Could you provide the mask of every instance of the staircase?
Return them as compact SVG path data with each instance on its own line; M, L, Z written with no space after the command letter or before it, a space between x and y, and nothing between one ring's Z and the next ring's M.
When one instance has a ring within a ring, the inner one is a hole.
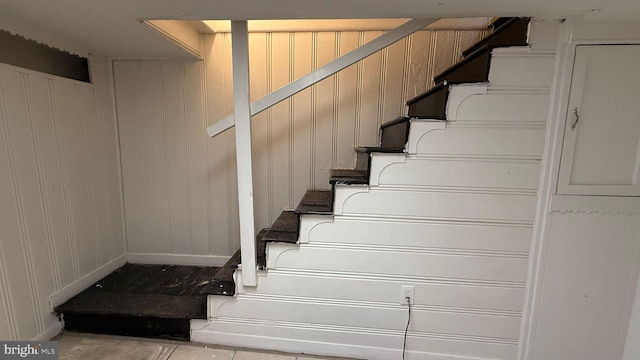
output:
M354 169L335 169L331 171L330 190L308 189L296 209L283 211L270 228L261 230L256 237L259 270L257 287L245 287L237 282L234 296L209 296L208 319L191 321L193 341L328 355L375 359L400 359L409 307L401 304L400 286L414 286L415 296L407 338L407 353L410 359L508 359L516 358L536 200L554 58L553 52L535 50L528 45L530 24L528 18L501 18L492 24L493 33L464 52L464 59L435 77L432 89L408 101L408 113L381 126L380 146L356 148L356 161ZM240 278L239 252L225 267L236 268L235 279Z

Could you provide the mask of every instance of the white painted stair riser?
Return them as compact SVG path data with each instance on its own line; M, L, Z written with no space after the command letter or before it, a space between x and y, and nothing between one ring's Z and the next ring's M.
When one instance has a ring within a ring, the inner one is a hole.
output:
M507 255L475 254L466 252L420 251L413 249L392 250L392 247L373 249L366 248L360 249L337 246L333 247L323 246L302 245L297 249L291 249L280 253L277 258L270 260L272 268L307 270L330 271L356 275L361 274L384 275L406 277L464 281L511 283L523 283L526 279L528 260L526 256L521 254Z
M298 353L309 353L318 355L348 357L363 359L378 360L398 359L402 357L403 331L396 331L347 327L343 326L335 327L303 323L262 321L254 319L246 320L225 318L227 319L213 319L205 325L192 321L192 341L233 346L239 346ZM418 334L410 331L407 337L407 357L414 360L483 360L489 359L500 360L508 360L516 358L517 344L512 341L470 340L459 337L436 334L432 335Z
M301 222L301 230L300 239L306 239L301 243L340 244L359 246L382 246L389 245L400 248L405 247L424 249L452 249L473 251L496 252L528 253L532 234L532 225L523 225L442 221L413 220L357 216L336 216L332 219L320 218L310 219L303 215Z
M213 319L220 318L246 318L269 321L296 322L334 326L362 327L375 329L402 330L406 327L407 308L397 304L387 304L343 302L333 300L306 299L295 297L277 297L246 295L239 294L237 300L223 303L209 316ZM513 341L517 340L520 323L520 315L483 314L460 311L441 311L415 306L411 309L414 322L412 332L448 334L470 337L487 337Z
M492 51L490 71L489 74L489 82L492 86L501 87L525 87L529 88L540 87L550 87L554 78L555 55L553 52L543 52L533 51L527 48L512 47L514 48L499 48Z
M525 123L521 124L505 123L495 123L463 122L458 121L447 124L445 131L432 131L425 133L412 125L407 146L408 154L429 155L475 157L522 158L533 158L540 159L543 151L545 128L544 123Z
M470 192L436 191L425 189L391 189L379 187L358 192L336 188L336 201L334 205L334 213L339 215L374 216L389 218L399 218L441 220L489 222L528 224L533 223L536 201L536 194L516 194L505 192Z
M268 276L258 276L258 287L247 287L243 289L244 293L251 294L260 294L278 296L297 296L303 298L327 298L339 301L347 301L385 303L392 304L399 303L398 291L402 285L408 284L415 287L415 305L426 307L454 309L465 309L471 312L476 311L480 312L487 311L517 313L521 312L524 298L524 284L515 284L511 286L483 283L463 282L382 276L358 276L354 275L348 276L334 272L282 270L270 270Z
M424 156L390 156L386 154L381 154L372 158L371 167L370 185L377 186L446 188L451 189L493 189L529 191L536 191L540 172L540 162L535 160L491 159L465 158L443 158Z
M538 89L518 90L492 87L488 90L486 85L452 85L447 104L446 116L449 123L457 121L476 121L480 122L493 121L516 122L538 122L545 123L548 114L549 98L549 88L543 87Z

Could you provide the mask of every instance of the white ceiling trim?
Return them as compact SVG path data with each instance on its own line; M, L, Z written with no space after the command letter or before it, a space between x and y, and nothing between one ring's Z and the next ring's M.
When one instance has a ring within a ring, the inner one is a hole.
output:
M248 20L248 32L322 32L345 31L387 31L396 28L409 20L408 18L399 18L395 19L307 19L303 20L299 19L293 20ZM476 18L455 18L441 19L426 27L424 30L466 30L485 29L492 19L491 17L478 17ZM219 33L226 33L231 31L231 22L223 20L203 20L202 22L207 28L198 27L200 32Z

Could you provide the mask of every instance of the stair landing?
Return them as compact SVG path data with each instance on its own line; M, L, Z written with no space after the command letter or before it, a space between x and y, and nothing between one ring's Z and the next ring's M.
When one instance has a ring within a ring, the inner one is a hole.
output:
M207 295L234 295L234 280L216 276L222 269L218 267L126 264L57 308L56 312L63 314L66 330L72 331L181 340L189 340L190 335L189 319L207 319Z

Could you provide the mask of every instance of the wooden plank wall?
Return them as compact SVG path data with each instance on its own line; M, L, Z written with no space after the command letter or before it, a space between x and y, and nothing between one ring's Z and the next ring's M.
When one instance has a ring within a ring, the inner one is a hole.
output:
M58 326L57 318L49 310L49 296L73 284L124 254L125 250L122 220L116 135L109 78L109 63L106 58L94 57L92 61L93 85L7 65L0 65L0 325L0 340L29 340L51 332L53 327Z
M232 113L231 34L221 33L204 36L204 61L121 60L113 62L122 155L125 207L129 252L204 255L229 255L239 248L234 132L230 130L213 138L206 137L205 126ZM418 32L253 117L254 187L256 230L270 225L282 209L294 208L307 188L328 188L329 170L336 167L353 167L355 159L353 146L376 145L379 124L406 113L405 101L429 88L433 76L459 59L460 52L483 36L483 30L436 30ZM327 32L274 32L250 34L251 99L255 100L380 35L381 31L331 31Z

